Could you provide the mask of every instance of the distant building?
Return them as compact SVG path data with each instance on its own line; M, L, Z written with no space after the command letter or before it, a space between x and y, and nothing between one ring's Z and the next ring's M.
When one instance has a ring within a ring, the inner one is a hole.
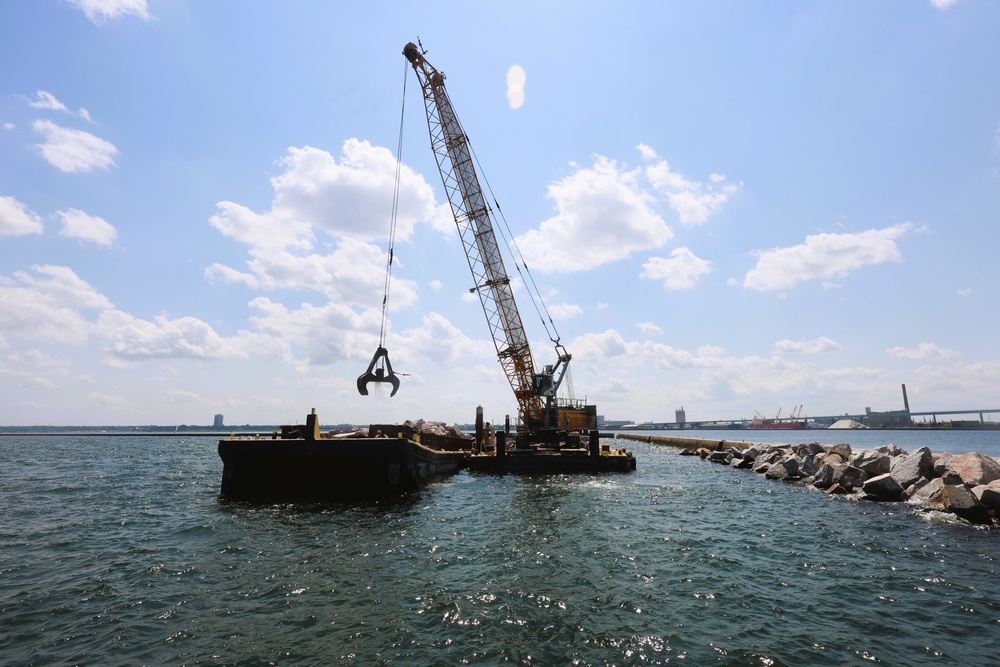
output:
M222 428L224 425L223 421L224 417L223 414L216 414L214 417L213 427L218 428Z
M675 410L675 421L679 426L683 428L686 423L686 413L683 406L679 409Z
M880 412L872 411L870 407L865 407L867 425L871 428L910 426L912 425L912 419L907 410L903 412L898 411L892 412Z

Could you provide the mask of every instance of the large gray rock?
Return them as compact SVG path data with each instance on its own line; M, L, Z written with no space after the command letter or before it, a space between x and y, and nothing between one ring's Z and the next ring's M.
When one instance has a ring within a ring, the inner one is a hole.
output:
M787 480L796 479L800 476L798 470L798 460L793 456L788 456L770 466L764 474L767 478L777 480Z
M894 444L889 444L875 448L874 451L880 453L890 456L890 457L903 456L907 455L907 452Z
M950 464L954 456L953 454L947 452L934 456L934 470L933 477L942 477L947 471L951 470Z
M864 482L862 487L865 494L869 497L877 500L894 502L900 500L904 489L892 474L886 473L869 479Z
M889 472L895 478L902 488L909 487L921 478L930 478L933 473L933 458L930 450L926 447L922 447L910 454L893 457Z
M825 447L821 444L817 442L805 443L799 445L794 448L795 453L802 457L806 455L813 456L825 452Z
M715 451L708 455L707 460L728 465L733 458L733 453L726 451Z
M834 478L836 471L836 467L829 464L823 464L813 476L812 485L816 488L823 489L827 489L834 484Z
M982 524L991 522L992 518L989 509L982 505L968 488L963 485L945 485L928 499L924 507L929 510L937 510L952 513L972 523Z
M837 443L839 444L832 445L827 448L827 452L831 454L836 454L842 458L844 462L848 461L852 454L852 449L850 445L846 443Z
M849 465L844 465L837 469L833 478L833 484L849 491L852 491L861 486L867 477L866 473L861 469L855 466Z
M846 458L837 452L827 452L827 453L817 456L816 461L817 465L821 467L828 464L832 466L838 466L847 462L848 458Z
M796 458L798 462L798 471L801 476L814 476L820 467L815 462L812 456L799 454Z
M755 472L762 474L766 472L769 467L780 459L782 455L780 451L769 451L762 454L755 459L752 469Z
M926 503L928 499L940 492L944 487L949 485L941 478L935 478L923 485L913 485L916 487L910 497L909 502L921 504Z
M982 505L992 510L1000 510L1000 480L996 480L987 485L979 485L972 489L972 493Z
M890 472L891 466L891 457L887 454L871 451L873 452L865 452L860 455L856 455L853 465L863 470L870 476L878 476Z
M973 452L953 457L950 462L950 467L961 476L964 483L971 486L987 484L1000 478L1000 464L994 458Z

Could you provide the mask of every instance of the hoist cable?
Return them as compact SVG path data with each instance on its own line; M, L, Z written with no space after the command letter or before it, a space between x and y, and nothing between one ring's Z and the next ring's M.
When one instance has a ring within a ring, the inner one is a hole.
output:
M387 315L391 281L391 273L393 260L400 187L405 110L406 86L409 67L404 62L403 90L399 128L399 133L396 152L396 159L390 227L386 265L379 344L380 347L384 346L387 324Z
M482 179L485 183L496 208L501 225L499 231L510 255L514 260L515 267L522 280L526 274L527 279L524 283L530 300L549 338L554 344L559 345L560 339L556 326L547 308L532 274L517 244L514 236L493 191L488 179L470 142L469 147Z

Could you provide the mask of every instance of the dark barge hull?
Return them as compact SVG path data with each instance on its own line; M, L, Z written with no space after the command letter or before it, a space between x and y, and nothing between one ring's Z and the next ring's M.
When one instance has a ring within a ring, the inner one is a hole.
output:
M469 459L469 471L505 474L570 474L616 472L630 472L636 469L635 457L625 449L615 448L600 444L600 434L596 429L589 432L587 446L579 446L582 442L578 434L568 438L565 431L554 430L524 434L528 437L515 437L515 448L508 449L506 445L507 433L501 432L496 433L496 448L492 451L472 455ZM566 446L568 442L576 442L577 446Z
M221 496L228 500L260 502L321 502L388 495L421 488L434 479L457 472L466 465L467 452L435 450L405 438L344 438L326 439L221 440L217 448L224 465Z
M630 472L636 469L635 457L628 453L592 456L589 450L511 450L502 456L492 455L472 455L469 460L469 471L482 472L504 474L569 474L615 472Z

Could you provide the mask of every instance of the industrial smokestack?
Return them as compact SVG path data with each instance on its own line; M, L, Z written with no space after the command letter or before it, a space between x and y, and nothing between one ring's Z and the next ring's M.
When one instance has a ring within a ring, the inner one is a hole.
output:
M904 410L906 413L910 412L905 383L901 385L904 405Z

